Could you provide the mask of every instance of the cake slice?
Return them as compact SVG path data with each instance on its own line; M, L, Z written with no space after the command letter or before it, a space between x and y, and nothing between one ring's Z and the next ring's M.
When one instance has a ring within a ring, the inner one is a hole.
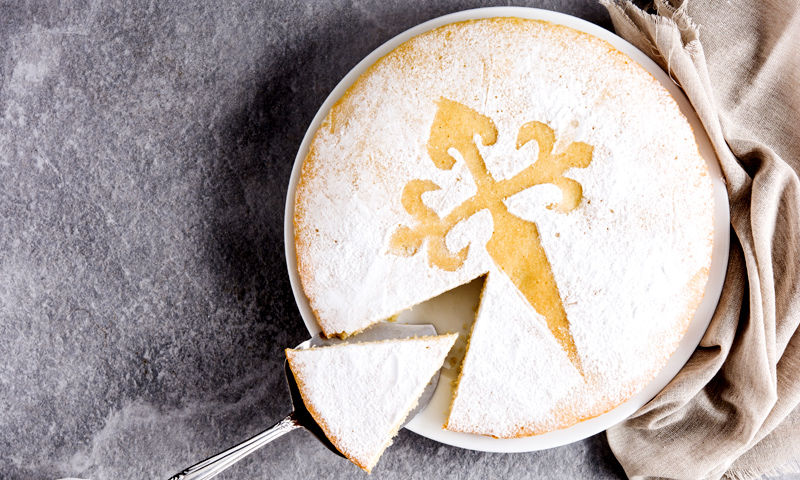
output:
M409 412L414 408L428 383L442 365L458 335L444 335L339 345L301 350L287 349L286 356L306 407L329 439L344 456L369 473L383 452L391 443Z

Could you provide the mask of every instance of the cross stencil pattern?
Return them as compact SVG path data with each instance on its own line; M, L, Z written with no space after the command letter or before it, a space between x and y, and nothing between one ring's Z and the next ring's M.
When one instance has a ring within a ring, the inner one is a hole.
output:
M550 265L541 243L537 225L510 213L504 203L506 199L535 185L552 184L561 189L562 201L546 207L565 214L578 207L582 198L582 186L576 181L563 175L569 168L585 168L591 163L593 147L583 142L572 142L562 153L554 154L555 135L551 127L536 121L523 124L518 133L516 146L518 150L533 139L538 143L538 159L510 179L496 181L489 172L475 142L476 135L485 147L497 143L498 131L491 119L462 104L443 98L438 103L427 146L428 154L437 168L449 171L456 161L448 152L452 147L461 154L477 187L477 193L459 205L442 218L422 201L425 192L441 189L434 181L417 179L407 183L402 194L402 206L416 221L413 226L399 226L390 238L390 253L409 257L416 254L426 240L430 266L453 272L462 266L467 257L469 245L458 252L450 252L444 238L456 224L485 209L491 212L495 230L485 246L495 264L505 273L537 312L545 318L549 329L577 369L582 370L565 312Z

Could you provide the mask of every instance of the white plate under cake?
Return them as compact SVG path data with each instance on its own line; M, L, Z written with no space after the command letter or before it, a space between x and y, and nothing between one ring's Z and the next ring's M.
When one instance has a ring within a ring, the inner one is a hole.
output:
M679 343L703 295L711 261L714 207L711 178L695 143L692 129L667 91L643 68L602 40L559 25L513 18L496 18L449 24L409 40L372 65L333 107L310 145L296 192L294 221L298 272L310 304L325 335L352 334L476 278L485 278L481 301L445 428L450 430L506 438L533 435L566 427L610 410L635 394L657 374Z

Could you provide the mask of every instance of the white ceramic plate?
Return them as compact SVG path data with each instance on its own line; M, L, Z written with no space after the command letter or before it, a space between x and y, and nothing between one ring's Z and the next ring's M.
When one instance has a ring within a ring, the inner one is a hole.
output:
M611 411L568 428L536 436L516 439L498 439L484 436L451 432L442 429L449 407L451 396L451 380L455 378L452 370L445 369L433 398L426 409L405 426L410 430L436 441L463 448L493 452L524 452L556 447L592 436L627 418L654 397L681 369L697 346L707 328L719 299L726 271L729 248L729 204L718 161L703 127L683 92L655 62L626 41L601 27L574 17L551 11L518 7L494 7L464 11L440 17L416 26L393 38L368 55L343 78L322 105L308 129L296 157L288 189L285 213L285 247L287 264L293 293L306 326L312 335L319 333L320 329L301 286L296 264L293 221L295 194L303 161L316 131L332 106L368 67L402 43L417 35L449 23L476 19L508 16L547 21L588 33L606 41L641 65L668 89L693 128L700 153L706 161L713 181L715 208L715 233L709 281L702 301L681 343L659 375L638 394ZM403 313L398 320L405 323L433 323L439 332L467 330L474 320L474 308L478 304L482 279L478 279Z

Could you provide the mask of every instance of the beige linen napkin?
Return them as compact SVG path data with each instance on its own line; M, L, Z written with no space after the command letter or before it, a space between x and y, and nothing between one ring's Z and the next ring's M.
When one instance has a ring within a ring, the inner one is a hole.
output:
M793 0L720 0L688 2L656 0L657 15L644 12L625 0L600 0L609 11L617 33L657 61L685 91L701 119L719 157L727 185L731 208L731 249L726 279L719 306L701 343L683 370L656 398L623 423L608 430L607 435L611 447L630 478L721 478L748 479L777 473L800 472L800 277L800 127L800 3Z

